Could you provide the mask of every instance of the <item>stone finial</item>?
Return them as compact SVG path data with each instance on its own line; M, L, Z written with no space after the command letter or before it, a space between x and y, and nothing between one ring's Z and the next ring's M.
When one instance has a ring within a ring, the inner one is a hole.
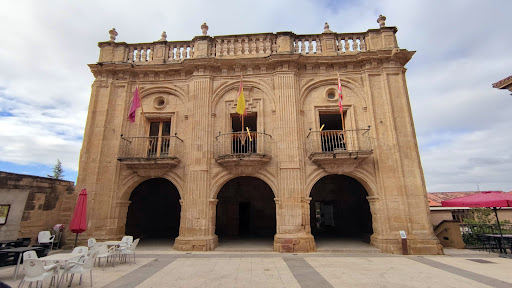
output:
M204 22L201 26L203 36L206 36L209 28L207 24L205 23Z
M382 15L381 14L377 20L377 23L379 23L380 27L385 27L385 23L386 17Z
M330 27L328 23L326 21L324 27L324 32L322 33L332 33L332 31L328 28Z
M167 35L165 31L163 31L163 33L161 35L161 39L158 41L167 41Z
M114 29L116 28L112 28L109 32L110 36L110 40L111 42L115 42L116 36L118 36L118 34L116 30Z

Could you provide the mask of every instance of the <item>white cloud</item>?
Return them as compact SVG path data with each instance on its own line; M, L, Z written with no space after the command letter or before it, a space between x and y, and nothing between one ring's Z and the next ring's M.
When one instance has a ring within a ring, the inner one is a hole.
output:
M338 32L358 32L377 27L376 19L380 13L388 17L386 24L400 28L397 35L400 48L418 51L408 65L407 80L428 190L461 190L474 189L477 182L481 188L511 190L512 181L506 172L510 171L508 147L511 139L507 132L512 125L512 99L507 92L491 88L492 83L510 75L512 38L508 37L509 18L504 11L510 10L512 3L506 0L487 2L463 0L451 1L330 1L287 0L283 1L197 1L90 1L84 2L57 0L50 1L6 1L0 11L0 91L0 113L8 111L13 117L0 117L0 160L21 164L42 163L52 166L59 157L67 170L77 170L79 153L93 78L86 64L97 62L99 52L96 42L109 40L108 31L114 26L119 33L118 41L131 43L156 41L165 29L169 40L188 40L201 33L200 26L205 21L210 26L209 35L221 35L286 31L292 31L298 34L322 33L324 22L329 22L331 30Z

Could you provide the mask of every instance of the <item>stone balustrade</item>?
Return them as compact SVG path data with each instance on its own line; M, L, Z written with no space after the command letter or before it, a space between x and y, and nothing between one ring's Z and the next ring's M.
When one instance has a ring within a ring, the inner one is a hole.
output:
M99 63L113 63L150 64L179 63L187 59L200 58L217 58L221 59L266 57L277 54L298 54L304 56L335 56L371 52L379 50L386 50L399 49L395 35L397 31L396 27L388 27L384 26L379 29L371 29L365 32L353 33L337 33L327 30L323 34L297 35L291 32L265 33L222 36L211 37L206 35L196 37L190 41L167 41L164 37L158 41L147 43L128 44L123 42L108 41L98 43L101 49Z
M214 46L212 56L217 58L230 57L250 57L267 56L276 53L277 49L276 42L277 37L273 34L267 33L265 34L237 35L229 36L220 36L213 38L212 42Z

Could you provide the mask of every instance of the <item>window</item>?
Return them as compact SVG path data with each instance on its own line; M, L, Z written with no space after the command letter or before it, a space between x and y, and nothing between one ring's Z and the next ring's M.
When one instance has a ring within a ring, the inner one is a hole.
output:
M463 223L464 219L472 217L471 216L470 210L466 209L462 209L464 210L452 210L452 219L460 223Z
M320 136L322 148L322 152L331 152L346 151L346 144L345 140L346 136L343 132L342 120L339 111L329 111L327 112L320 112L319 117L320 123L320 127L324 126L321 132L320 131ZM346 115L344 112L344 121Z
M231 120L233 136L232 143L232 154L247 153L257 153L257 113L248 113L243 119L243 128L242 125L242 119L238 113L232 113L231 116ZM250 138L247 132L248 127L250 132Z
M164 157L169 155L170 140L171 130L171 121L165 120L158 121L150 121L149 127L148 157Z

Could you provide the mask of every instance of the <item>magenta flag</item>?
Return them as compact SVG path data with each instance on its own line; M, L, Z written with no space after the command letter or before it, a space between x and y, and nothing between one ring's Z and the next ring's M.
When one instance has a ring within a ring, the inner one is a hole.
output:
M135 117L137 108L138 108L141 106L138 88L138 85L135 90L133 98L129 112L128 117L131 123L135 122Z

